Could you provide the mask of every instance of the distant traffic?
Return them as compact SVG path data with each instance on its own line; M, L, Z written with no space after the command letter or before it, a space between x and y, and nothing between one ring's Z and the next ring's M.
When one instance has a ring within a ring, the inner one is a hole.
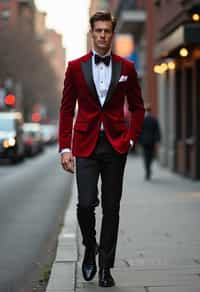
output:
M57 143L57 124L44 124L29 122L24 122L23 116L21 112L13 112L9 111L7 112L0 112L0 162L6 160L14 164L18 162L23 160L24 158L31 157L43 152L45 150L45 146Z

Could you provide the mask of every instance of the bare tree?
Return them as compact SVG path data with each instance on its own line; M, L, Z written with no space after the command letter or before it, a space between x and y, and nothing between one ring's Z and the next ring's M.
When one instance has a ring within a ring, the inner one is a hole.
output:
M23 92L23 100L22 104L26 117L31 112L33 104L37 103L41 103L45 105L53 117L56 113L58 108L58 97L59 93L57 77L47 57L45 56L40 44L35 38L34 34L30 34L30 32L18 27L14 28L7 28L0 31L0 80L4 80L8 77L12 78L14 82L19 82L22 84Z

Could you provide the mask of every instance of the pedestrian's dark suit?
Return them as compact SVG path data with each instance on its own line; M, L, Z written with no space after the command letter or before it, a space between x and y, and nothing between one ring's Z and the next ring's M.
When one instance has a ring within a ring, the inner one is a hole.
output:
M153 159L155 155L155 145L160 142L161 136L158 120L149 113L146 113L144 120L143 125L142 131L139 139L139 143L142 145L143 151L144 163L146 175L146 179L150 179L151 177L151 166Z

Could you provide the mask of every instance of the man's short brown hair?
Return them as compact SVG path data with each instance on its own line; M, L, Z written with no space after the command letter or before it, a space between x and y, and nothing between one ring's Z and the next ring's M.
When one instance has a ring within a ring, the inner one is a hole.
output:
M91 30L95 29L94 28L94 23L98 21L111 21L112 23L112 31L114 32L116 25L116 18L112 16L110 12L108 11L100 11L98 12L97 12L93 15L90 17L90 22Z

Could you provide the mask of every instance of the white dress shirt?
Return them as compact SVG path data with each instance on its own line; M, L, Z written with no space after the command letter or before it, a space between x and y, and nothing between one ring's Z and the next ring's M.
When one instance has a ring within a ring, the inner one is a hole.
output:
M103 63L101 61L99 64L95 64L94 55L97 54L93 49L92 64L92 70L93 78L96 88L99 99L101 105L102 107L104 103L107 95L108 89L110 85L112 73L112 62L111 60L109 66L107 66ZM105 55L101 57L104 57L109 56L111 52L110 51Z

